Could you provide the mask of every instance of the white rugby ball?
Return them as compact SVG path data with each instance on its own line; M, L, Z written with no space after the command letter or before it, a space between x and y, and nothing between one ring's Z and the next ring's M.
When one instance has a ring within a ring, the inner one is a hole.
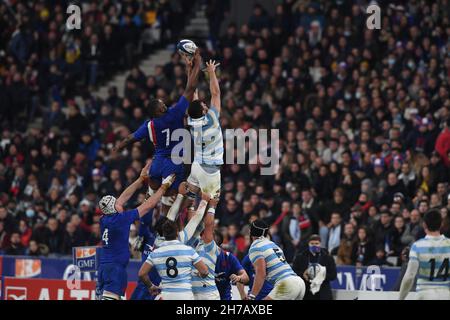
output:
M193 56L197 48L196 44L192 41L187 39L182 39L184 40L180 40L177 45L177 49L180 54L188 55L189 56Z

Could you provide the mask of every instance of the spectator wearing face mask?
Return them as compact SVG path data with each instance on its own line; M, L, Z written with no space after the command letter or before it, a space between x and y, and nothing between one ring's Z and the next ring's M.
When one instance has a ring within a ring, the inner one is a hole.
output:
M305 280L306 286L305 300L332 300L332 294L330 282L337 278L336 265L333 257L328 252L326 249L321 247L321 239L319 235L315 234L310 237L308 243L308 248L298 253L295 257L293 263L293 270L301 277ZM311 281L313 281L315 275L311 273L312 267L315 271L318 265L319 265L325 268L325 272L323 281L318 292L314 294L311 291Z

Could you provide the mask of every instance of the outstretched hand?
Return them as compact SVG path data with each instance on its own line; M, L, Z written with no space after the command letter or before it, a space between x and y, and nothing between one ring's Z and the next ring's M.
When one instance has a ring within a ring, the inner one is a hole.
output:
M149 159L146 164L142 169L140 174L140 178L141 178L143 182L148 179L149 176L148 175L149 169L152 162L152 159Z
M221 64L220 63L215 61L216 60L209 60L209 62L206 62L206 67L207 65L206 69L208 73L214 73L216 68L217 67Z

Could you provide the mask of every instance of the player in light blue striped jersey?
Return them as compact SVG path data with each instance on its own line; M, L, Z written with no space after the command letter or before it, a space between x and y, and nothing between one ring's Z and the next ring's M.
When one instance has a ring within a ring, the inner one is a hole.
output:
M214 197L209 200L207 213L204 218L204 229L199 238L192 238L189 242L200 256L205 264L207 265L209 272L207 277L203 278L196 273L193 274L192 281L193 292L195 300L220 300L220 294L217 288L215 280L215 267L220 251L214 239L214 216L219 197L218 192ZM206 200L207 195L202 192L202 201Z
M220 166L224 163L223 160L224 149L222 132L219 118L221 110L221 105L220 88L215 70L219 64L211 59L206 65L207 73L210 79L210 89L211 97L210 108L204 102L194 98L188 108L188 125L190 126L194 144L194 160L191 167L191 172L187 180L190 193L196 194L200 191L214 195L220 190L221 181Z
M262 220L256 220L251 225L250 235L253 241L249 250L249 257L255 269L255 276L253 286L251 291L246 298L253 301L263 286L266 279L275 286L264 300L302 300L305 293L305 282L295 273L287 262L281 249L274 243L267 238L269 226Z
M156 294L161 290L160 295L155 299L170 300L194 300L192 288L192 276L194 269L200 278L206 278L209 273L208 268L193 248L186 245L177 240L178 234L177 226L175 222L167 220L162 227L162 230L165 241L161 243L159 248L150 253L146 261L142 266L139 272L139 279L145 284L152 294ZM161 282L160 287L153 285L148 275L152 268L156 268L161 278Z
M399 299L404 300L412 288L416 275L417 277L417 283L416 287L417 295L417 299L424 300L450 300L450 284L449 271L450 249L450 239L441 234L440 230L442 223L442 218L439 210L434 209L425 214L423 224L426 234L425 238L420 239L413 244L410 250L408 266L401 285Z

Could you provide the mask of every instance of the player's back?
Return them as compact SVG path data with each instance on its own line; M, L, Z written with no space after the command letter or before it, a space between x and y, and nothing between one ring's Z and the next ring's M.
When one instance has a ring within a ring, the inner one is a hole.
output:
M263 258L266 263L266 278L271 284L275 284L277 281L281 280L290 276L297 276L285 259L283 252L275 243L266 238L259 238L254 241L251 245L249 251L249 255L250 261L254 264L259 258Z
M129 237L130 225L140 217L137 209L135 209L109 215L104 215L100 220L100 224L102 239L102 248L99 249L100 264L113 263L117 263L125 266L128 264L130 256L129 247Z
M417 260L419 264L419 268L417 278L417 283L416 292L427 290L439 289L440 290L445 289L450 291L449 265L450 255L450 239L442 235L436 237L432 236L428 236L415 242L411 247L409 258L412 260Z
M222 131L221 129L218 111L212 106L208 111L203 120L203 125L198 125L190 119L188 123L191 125L191 132L194 142L194 161L200 164L211 165L223 165L223 157L224 151Z
M195 268L194 264L198 263L201 259L194 249L181 243L179 240L173 240L160 243L158 248L149 254L147 261L153 265L156 269L161 278L162 293L192 293L192 273Z

